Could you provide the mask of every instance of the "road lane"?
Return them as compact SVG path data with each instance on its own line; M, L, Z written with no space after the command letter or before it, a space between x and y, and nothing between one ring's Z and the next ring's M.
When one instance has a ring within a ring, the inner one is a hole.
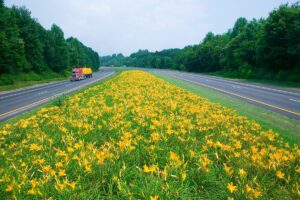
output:
M222 78L206 75L168 70L149 69L149 71L176 78L181 80L213 89L236 98L240 99L249 103L257 105L265 108L285 115L296 119L300 120L300 91L298 90L276 87L269 86L258 84L245 83L224 78Z
M0 94L0 122L4 121L12 117L25 112L33 108L41 105L46 103L55 98L63 94L72 92L110 76L115 73L113 70L106 70L101 72L97 72L93 74L93 78L80 81L71 82L69 81L63 81L34 87L26 88L22 90L13 91L5 93Z
M39 85L35 86L31 86L23 89L16 89L16 90L0 92L0 99L4 99L6 98L13 97L24 94L29 93L27 92L39 91L53 87L56 87L60 85L64 84L69 81L59 81L59 82L44 84Z
M149 71L172 77L195 84L214 89L220 92L242 100L288 116L300 120L300 91L286 88L268 86L259 84L246 83L224 78L185 72L166 70L138 68L139 69ZM80 89L83 86L90 84L95 81L98 81L108 76L112 75L113 71L109 67L106 71L100 72L94 74L94 78L76 82L64 81L57 82L10 92L0 93L0 122L8 119L14 116L24 112L32 108L48 102L58 94L61 94L67 91Z

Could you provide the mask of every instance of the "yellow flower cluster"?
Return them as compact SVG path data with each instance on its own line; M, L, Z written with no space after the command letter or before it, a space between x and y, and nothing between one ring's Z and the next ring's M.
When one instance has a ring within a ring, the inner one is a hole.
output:
M104 83L89 88L65 99L59 104L54 103L40 110L33 116L3 125L0 130L0 196L24 199L32 199L32 195L42 198L65 199L73 198L94 199L102 198L149 199L190 199L202 197L204 199L252 199L257 198L272 199L280 198L295 199L300 198L300 149L296 146L292 147L271 130L264 130L256 123L238 115L233 111L172 85L145 72L137 71L127 71Z

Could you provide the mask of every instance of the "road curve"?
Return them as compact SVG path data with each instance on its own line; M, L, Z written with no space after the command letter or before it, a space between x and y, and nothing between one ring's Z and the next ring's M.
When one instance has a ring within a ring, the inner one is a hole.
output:
M289 89L280 87L276 87L268 86L261 84L247 83L230 79L206 75L184 72L174 71L170 70L148 69L148 71L157 73L175 78L198 85L210 88L220 92L250 103L285 115L295 119L300 120L300 90Z
M80 81L70 82L72 81L62 81L46 84L39 85L22 89L6 92L0 93L0 122L6 121L8 119L25 112L31 109L44 104L56 98L61 95L73 92L86 86L99 81L105 78L110 76L116 72L112 70L105 70L103 71L94 73L93 78Z

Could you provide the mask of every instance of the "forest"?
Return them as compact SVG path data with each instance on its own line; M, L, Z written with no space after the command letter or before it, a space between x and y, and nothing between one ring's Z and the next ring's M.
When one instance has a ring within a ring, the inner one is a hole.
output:
M182 49L170 49L154 52L150 52L147 50L141 50L126 57L121 54L115 54L111 56L105 56L100 58L102 65L112 66L123 66L146 67L172 69L194 72L209 73L235 78L252 79L260 79L281 81L300 82L300 4L298 2L294 4L285 4L269 13L267 19L256 19L248 20L242 17L237 20L232 28L223 34L216 34L209 32L199 44L186 46Z
M13 84L15 80L22 81L49 79L53 77L68 76L72 68L82 66L87 66L97 70L100 65L98 53L86 46L77 39L72 37L67 39L65 39L63 30L58 26L54 24L50 30L46 30L38 21L38 20L32 17L30 11L24 7L17 7L13 6L12 8L5 7L3 0L0 0L0 85L4 85Z

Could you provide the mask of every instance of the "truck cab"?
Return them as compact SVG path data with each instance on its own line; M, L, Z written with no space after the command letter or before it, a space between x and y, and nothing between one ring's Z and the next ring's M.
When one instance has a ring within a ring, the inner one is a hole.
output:
M84 74L83 76L82 68L75 68L72 70L72 74L71 81L76 81L79 80L77 81L84 79Z

